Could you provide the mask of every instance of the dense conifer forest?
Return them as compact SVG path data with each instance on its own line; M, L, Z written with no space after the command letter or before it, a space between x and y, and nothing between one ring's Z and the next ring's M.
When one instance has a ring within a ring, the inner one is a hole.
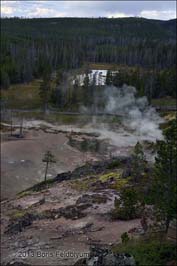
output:
M1 87L7 89L10 84L27 82L42 76L46 67L52 70L56 70L60 68L67 70L81 67L85 62L100 63L108 63L135 67L135 71L124 75L126 82L136 86L143 94L152 97L157 97L169 95L173 97L175 93L176 73L175 69L176 57L176 20L163 21L140 18L120 18L116 19L98 18L46 18L42 19L3 18L1 21L1 49L2 53L1 58Z

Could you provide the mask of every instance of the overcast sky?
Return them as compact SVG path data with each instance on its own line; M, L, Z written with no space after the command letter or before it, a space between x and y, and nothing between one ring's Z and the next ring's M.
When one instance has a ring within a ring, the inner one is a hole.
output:
M1 1L1 16L14 17L12 16L35 17L100 17L124 17L135 16L155 19L159 19L166 20L176 18L176 1L93 1L43 1L28 0L24 1Z

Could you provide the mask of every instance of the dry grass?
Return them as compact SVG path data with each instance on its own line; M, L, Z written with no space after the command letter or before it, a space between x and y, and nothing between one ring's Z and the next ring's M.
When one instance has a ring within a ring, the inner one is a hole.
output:
M152 105L157 106L165 106L163 107L168 106L176 106L176 99L169 96L167 97L165 97L157 99L152 99Z
M18 109L31 109L40 108L41 106L41 100L39 94L39 89L41 82L41 80L35 80L27 84L19 84L13 85L7 90L2 90L1 95L2 98L5 102L7 106L6 105L7 108Z

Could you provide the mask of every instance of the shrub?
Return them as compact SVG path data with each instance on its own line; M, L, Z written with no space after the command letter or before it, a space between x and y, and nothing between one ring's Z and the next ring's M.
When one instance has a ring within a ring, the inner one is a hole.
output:
M138 266L158 266L169 265L166 263L177 260L176 248L175 244L170 242L148 239L150 240L140 240L135 242L131 240L127 243L117 245L119 246L114 247L114 252L117 253L127 253L131 255L135 258L136 264Z
M115 207L111 214L113 219L129 220L132 219L138 218L140 215L140 208L138 204L138 196L136 191L135 190L135 189L128 187L130 188L124 188L120 193L120 199L117 199L116 197L114 204Z
M122 243L126 243L125 244L129 241L129 237L127 233L128 232L124 232L121 236Z

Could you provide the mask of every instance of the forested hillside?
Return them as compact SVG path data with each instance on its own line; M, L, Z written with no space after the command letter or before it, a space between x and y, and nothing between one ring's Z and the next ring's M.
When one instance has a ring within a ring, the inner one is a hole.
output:
M101 63L113 63L119 65L137 66L153 72L153 81L159 84L166 84L165 86L169 88L170 83L174 87L176 55L176 20L165 21L155 20L150 20L142 18L121 18L117 19L97 18L59 18L37 19L3 18L1 21L1 52L2 50L1 62L2 66L1 71L1 87L8 88L10 84L23 82L27 82L35 78L41 77L46 66L53 70L60 68L66 69L79 68L84 62ZM174 89L170 87L169 92L162 94L173 95Z

